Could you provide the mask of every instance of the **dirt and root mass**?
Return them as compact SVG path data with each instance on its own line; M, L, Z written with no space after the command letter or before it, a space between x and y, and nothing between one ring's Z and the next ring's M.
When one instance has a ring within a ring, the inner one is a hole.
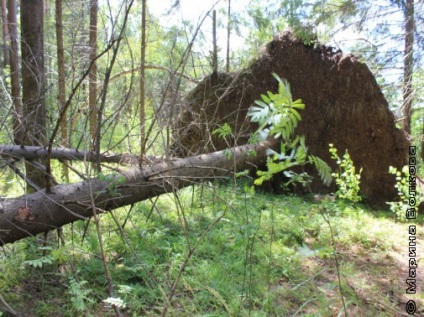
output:
M278 84L272 73L288 80L294 100L301 98L306 107L301 113L302 119L297 129L297 134L306 136L306 142L310 154L316 155L325 160L332 168L336 168L336 163L330 159L329 144L333 143L341 156L347 148L358 171L362 167L361 182L361 192L367 202L378 207L387 207L386 202L396 199L397 193L394 187L395 178L387 173L390 165L399 169L406 163L408 142L403 131L395 127L395 119L381 90L368 67L350 54L345 54L330 47L322 46L308 46L288 32L284 32L277 35L266 45L258 58L248 67L238 73L214 73L203 80L186 98L174 125L174 148L179 155L187 156L199 153L206 153L246 143L256 128L246 117L249 107L267 91L277 92ZM335 191L334 185L327 187L320 180L312 166L305 166L304 170L315 177L310 187L313 192L322 193ZM211 132L226 123L232 127L232 137L222 138Z

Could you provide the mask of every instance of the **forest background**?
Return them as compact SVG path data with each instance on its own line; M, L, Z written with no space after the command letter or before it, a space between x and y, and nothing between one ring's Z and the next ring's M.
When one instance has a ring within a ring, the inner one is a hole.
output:
M1 0L2 18L0 98L0 145L17 145L9 156L2 155L0 184L2 200L29 195L44 188L49 192L57 183L70 184L94 178L107 183L106 189L112 198L124 185L124 180L116 176L124 168L119 163L153 164L158 158L171 159L172 123L185 96L206 76L214 72L236 72L248 66L277 32L289 29L307 45L317 46L323 43L353 54L370 68L396 116L396 124L407 133L423 162L424 145L423 1L350 1L344 0L318 1L223 1L195 3L183 1L141 1ZM370 294L365 282L371 276L362 276L362 283L356 284L349 278L354 277L359 281L363 265L355 257L368 261L371 270L402 270L398 256L406 230L399 213L379 212L343 199L318 199L319 204L293 196L281 197L257 193L249 180L199 182L180 191L167 189L168 193L106 213L91 201L73 201L92 216L61 229L3 246L0 285L0 302L4 313L18 316L79 315L254 315L361 314L369 309L390 315L401 310L405 300L402 288L395 279L386 280L378 273L371 281L379 292ZM18 150L21 145L42 147L48 154L38 157L40 149L33 151L34 157L24 160ZM21 207L14 220L31 221L33 214L27 207ZM61 157L57 148L66 148L75 152ZM372 257L372 252L389 259L385 264ZM388 230L370 231L364 229L383 225ZM348 226L353 218L356 224L355 228ZM295 291L302 285L306 285L299 294ZM421 162L418 174L424 175ZM91 197L99 192L90 189ZM420 292L416 301L423 300Z

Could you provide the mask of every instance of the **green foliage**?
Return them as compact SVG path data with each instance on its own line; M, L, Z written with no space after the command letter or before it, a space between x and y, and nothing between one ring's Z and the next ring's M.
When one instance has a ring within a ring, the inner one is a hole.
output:
M220 127L215 129L212 133L213 135L218 134L219 137L224 139L225 141L227 137L231 136L232 132L232 128L231 127L228 123L224 123L224 125ZM229 160L230 160L233 155L233 153L231 149L230 148L226 148L225 150L224 148L224 154L228 161Z
M235 176L238 177L248 176L249 174L249 170L247 169L236 173L235 172Z
M53 249L50 247L43 247L39 249L41 250L48 251L51 253L49 254L44 256L38 257L38 256L34 259L27 260L23 262L23 264L36 268L41 268L46 265L50 265L54 263L63 264L61 263L66 263L69 259L69 250L65 247L59 247L55 249Z
M309 155L308 158L310 163L314 165L319 173L320 176L323 183L328 185L331 184L333 178L332 177L333 175L331 169L328 164L318 157L313 155Z
M101 224L105 234L105 247L116 295L103 301L107 296L103 264L99 258L98 244L89 242L97 237L93 224L75 223L72 232L75 238L66 240L64 247L49 249L55 265L44 264L42 271L20 263L31 258L40 257L38 249L22 241L4 248L9 255L1 254L0 290L8 303L19 311L28 311L27 306L20 309L20 305L34 306L31 301L22 301L28 287L39 289L36 316L105 316L104 305L126 306L124 313L130 316L159 315L166 302L169 288L173 284L188 251L188 242L193 243L224 210L228 210L222 220L207 233L188 264L176 289L175 305L170 306L169 316L179 315L202 316L207 314L217 316L286 316L293 315L300 306L311 298L316 300L298 311L302 314L308 311L317 316L330 316L329 306L335 301L334 251L331 232L315 204L309 203L305 197L266 195L254 191L254 187L238 179L237 186L223 186L198 185L178 191L178 211L172 194L162 195L155 202L153 212L151 203L145 202L135 205L131 212L125 207L114 213L120 225L126 222L125 229L126 242L122 237L111 215L103 215ZM338 250L342 254L354 246L356 250L371 250L374 258L387 258L386 265L391 264L386 254L404 243L401 233L406 231L406 224L393 224L392 220L374 216L376 211L359 211L346 199L337 204L338 212L334 211L330 202L323 202L329 211L326 216L333 228ZM375 283L383 273L380 265L374 272L372 264L366 268L371 273L364 277L363 252L354 257L347 257L340 269L343 276L350 276L352 283L359 277ZM390 304L382 288L377 288L375 295L386 304ZM368 304L357 304L379 316L386 316ZM356 299L355 294L345 293L346 301ZM71 237L70 226L64 226L64 234ZM187 220L182 226L179 217L183 212ZM387 228L395 228L400 232L395 234ZM84 243L77 242L85 234ZM395 269L385 265L384 270ZM59 259L67 260L59 265Z
M208 232L188 265L176 290L177 300L172 301L168 315L217 316L313 316L333 316L339 304L334 296L333 268L330 262L322 263L335 253L328 227L312 205L299 198L261 195L238 179L238 187L195 186L170 195L163 195L152 203L144 202L135 205L133 209L120 208L115 214L126 233L124 238L110 215L103 215L101 225L105 235L105 251L118 297L104 299L105 304L126 307L125 316L158 315L167 301L167 293L179 272L186 255L193 243L224 210L229 210L221 221ZM0 291L17 311L36 316L105 316L101 301L107 296L103 264L99 258L99 241L92 224L80 222L63 228L66 246L46 249L50 254L41 257L35 239L4 246L0 255ZM343 199L328 216L336 231L337 244L342 254L353 251L352 245L372 251L370 261L385 258L385 266L371 266L364 270L364 261L359 261L356 268L351 256L344 257L343 273L350 278L350 285L364 277L366 286L362 289L356 284L354 289L368 296L369 284L376 285L372 303L364 304L364 315L392 316L393 310L383 312L381 307L393 307L388 298L400 298L395 289L386 296L387 287L379 288L381 280L372 280L390 265L390 252L404 247L404 241L395 244L406 228L403 224L394 224L400 233L393 235L391 220L375 218L375 212L359 211ZM152 69L145 73L148 94L146 127L153 127L148 139L151 152L162 153L165 128L156 116L158 105L168 101L169 95L182 95L194 86L190 82L175 75L177 70L195 78L204 73L206 58L200 54L191 54L187 48L187 32L192 33L196 26L191 22L164 28L160 20L149 14L149 39L147 58L150 64L169 68L170 72ZM101 151L138 153L139 132L137 81L140 49L134 49L139 43L140 6L137 2L138 8L131 11L129 22L112 74L113 78L107 92L108 99L101 120ZM271 35L290 26L307 44L314 43L318 24L321 31L324 22L332 31L339 15L344 22L353 24L353 16L358 14L366 20L363 8L373 3L339 0L317 1L307 7L301 0L263 2L252 0L246 8L254 23L247 36L248 59L252 58L263 44L271 39ZM288 84L284 88L287 92L263 95L257 107L268 114L270 122L265 123L261 136L281 137L281 151L269 152L270 172L262 172L265 178L283 171L291 182L308 182L307 174L295 174L286 168L309 162L317 167L324 182L331 182L331 173L327 165L318 158L308 154L302 137L296 138L292 133L300 119L301 101L292 101ZM69 110L70 144L77 149L89 148L86 97L86 88L84 84L77 92ZM47 14L46 44L51 85L46 91L50 125L58 119L55 48L56 44L52 31L54 6L49 6ZM118 31L112 27L121 25L122 15L113 17L110 13L121 12L118 2L111 2L109 6L100 6L100 19L111 26L99 31L99 52L107 45L105 39ZM66 81L68 95L85 69L77 50L66 54L70 80ZM6 171L1 192L6 196L19 196L23 191L16 176ZM9 102L5 97L1 113L7 120L0 136L1 143L10 143L12 121ZM81 8L67 6L64 13L75 26L88 24L88 14L82 15ZM126 179L112 175L99 175L99 179L110 182L105 191L113 197ZM65 33L65 47L78 47L85 41L83 33ZM235 28L244 23L245 13L233 11L233 33L244 34L244 30ZM99 84L103 83L110 54L98 59ZM416 136L422 132L422 113L415 111L413 130ZM375 59L378 46L374 45L361 54L369 61ZM224 139L231 135L231 128L225 125L213 132ZM288 107L281 104L279 121L270 105L279 104L282 95ZM363 303L353 294L346 293L347 300L354 303L356 312ZM199 37L203 43L193 41L194 53L209 40ZM238 65L247 57L232 55L232 65ZM422 99L421 85L416 81L416 101ZM73 167L80 173L85 170L85 164L73 162ZM391 29L380 25L370 29L386 32ZM8 69L3 73L7 88L10 84ZM71 172L71 181L80 181L79 175ZM280 132L269 129L280 124ZM354 254L359 260L368 254ZM381 69L382 63L374 63L374 68ZM227 159L232 157L232 151L226 150ZM400 89L392 89L395 99ZM172 92L166 93L171 82ZM192 61L186 64L187 55ZM249 175L246 171L237 175Z
M338 155L337 150L333 145L334 144L329 144L330 149L329 150L332 159L334 159L339 167L339 171L332 174L338 187L336 194L336 196L345 199L349 200L353 202L358 202L362 200L359 194L360 188L360 175L362 171L362 167L357 175L356 169L352 160L347 150L346 150L342 160Z
M69 286L68 292L71 297L70 299L72 304L73 309L74 309L79 312L83 312L86 308L86 303L88 302L92 302L92 300L89 296L91 292L91 290L83 287L89 282L85 281L78 281L72 277L69 280Z
M305 183L307 178L305 174L298 174L288 170L293 167L309 163L315 165L322 180L325 184L329 185L332 179L330 167L322 160L315 156L307 154L307 149L304 136L294 136L296 127L301 119L298 110L303 110L305 106L300 99L293 101L289 83L274 73L273 76L277 80L279 85L277 94L268 91L266 95L261 95L261 100L256 100L255 105L250 108L248 114L251 118L251 122L257 122L259 126L256 139L263 140L267 139L268 137L281 138L280 153L270 149L268 150L267 171L258 171L259 178L255 180L255 185L261 185L264 181L269 180L276 174L281 172L292 181Z
M256 100L255 102L256 106L252 106L249 110L248 116L250 116L252 122L257 122L259 125L258 133L262 140L266 139L270 136L274 136L275 138L282 137L283 141L287 141L291 139L298 122L301 118L298 110L303 110L305 106L300 99L293 101L289 84L285 79L281 79L277 74L273 73L274 78L279 82L277 95L269 91L268 90L267 95L262 94L261 96L262 100Z
M35 268L41 268L46 264L52 264L53 262L53 257L51 256L42 256L44 257L36 258L38 259L24 261L24 264L31 266Z
M390 206L390 210L394 213L397 220L402 221L406 221L407 219L405 216L406 211L412 207L409 205L410 189L410 177L409 170L408 166L403 166L402 171L398 171L396 167L390 166L388 172L396 177L396 182L395 187L398 192L399 201L389 202L386 203ZM417 207L424 199L419 186L416 186L416 196L415 194L416 202Z
M231 127L228 123L223 123L225 124L221 127L215 129L212 133L213 135L218 134L219 137L224 139L229 136L231 136L232 132L232 128Z

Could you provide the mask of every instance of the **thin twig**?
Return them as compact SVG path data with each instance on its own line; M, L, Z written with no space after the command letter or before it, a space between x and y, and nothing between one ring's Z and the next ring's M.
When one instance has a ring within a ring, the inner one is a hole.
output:
M337 274L339 290L340 292L342 302L344 309L344 313L345 317L348 317L347 309L343 294L341 279L340 266L338 258L335 237L333 229L331 224L329 220L326 216L325 214L326 208L324 207L325 208L319 210L324 220L328 225L330 230L331 237L334 250L334 256Z
M0 295L0 302L4 307L7 312L13 316L19 317L22 315L18 313L5 301L5 300L1 294Z

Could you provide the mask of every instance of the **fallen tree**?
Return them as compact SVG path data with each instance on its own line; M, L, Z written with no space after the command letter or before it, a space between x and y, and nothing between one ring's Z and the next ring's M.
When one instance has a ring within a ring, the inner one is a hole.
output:
M228 157L228 151L221 151L180 159L165 161L139 169L134 169L99 179L92 178L86 181L73 184L59 185L52 188L52 193L46 193L45 190L15 198L5 199L0 202L0 245L14 242L23 238L59 228L64 225L83 219L87 219L93 215L93 207L99 213L108 211L191 185L197 180L204 180L228 176L237 171L243 170L264 161L267 149L276 147L277 141L268 141L255 145L247 145L231 148L232 157ZM252 151L257 152L253 157Z
M4 145L0 144L0 157L7 159L19 160L22 158L26 160L31 160L47 158L48 156L48 148L39 146ZM74 149L65 148L61 147L62 148L52 148L51 159L66 160L74 160L90 162L97 162L98 157L96 152L81 151ZM134 165L138 164L139 160L139 156L132 154L101 153L99 158L102 163L114 163Z

